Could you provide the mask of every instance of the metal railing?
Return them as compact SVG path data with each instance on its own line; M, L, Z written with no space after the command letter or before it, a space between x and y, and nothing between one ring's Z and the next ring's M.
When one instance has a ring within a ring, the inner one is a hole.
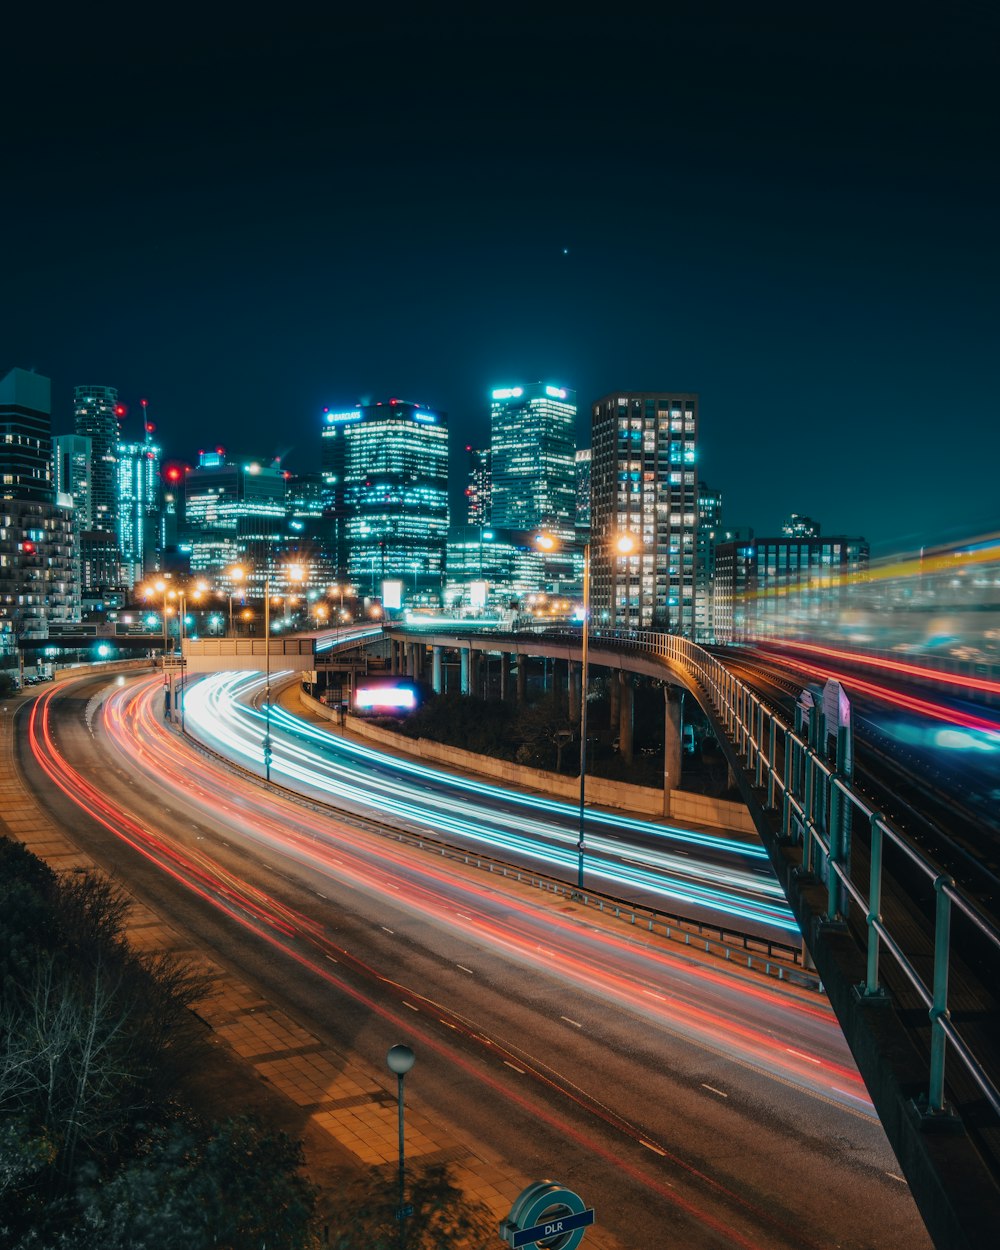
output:
M802 870L826 888L826 920L844 920L853 902L866 919L860 931L866 947L866 978L859 991L864 999L879 1000L887 993L879 973L882 960L891 959L927 1011L931 1030L925 1110L933 1116L946 1113L945 1078L947 1056L952 1053L976 1085L995 1115L1000 1119L1000 1089L950 1015L949 974L952 964L951 924L956 909L986 945L994 967L1000 968L1000 932L988 917L897 828L865 799L822 751L809 728L790 725L708 651L684 638L657 633L594 629L592 646L605 643L654 655L683 671L702 690L760 795L762 806L776 815L782 839L802 846ZM931 976L925 976L882 917L885 852L891 853L934 894ZM852 873L852 845L863 828L867 834L868 870L866 882Z

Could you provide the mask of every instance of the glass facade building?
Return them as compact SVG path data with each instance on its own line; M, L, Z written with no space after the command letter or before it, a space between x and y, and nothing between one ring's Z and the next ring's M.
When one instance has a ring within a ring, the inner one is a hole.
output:
M664 392L615 392L597 401L592 407L591 516L591 600L593 624L629 629L653 629L693 638L695 630L695 579L697 526L697 459L698 397L695 393ZM612 546L617 536L627 531L639 542L636 553L626 557L615 554Z
M575 438L576 392L550 384L534 383L493 390L491 404L491 525L512 530L542 529L570 545L575 538L576 496Z
M130 590L145 576L159 567L161 516L161 449L146 436L146 441L139 443L119 443L116 450L117 458L116 472L118 497L117 534L125 584Z
M869 547L863 538L841 536L821 538L783 536L723 542L716 547L714 593L716 642L725 644L834 635L851 587L866 575L869 564Z
M117 533L117 479L116 468L119 437L118 419L121 411L118 401L118 392L116 387L88 385L76 387L74 391L74 426L76 434L91 439L91 470L90 474L91 512L87 529L97 529L112 533Z
M384 579L402 581L405 600L441 603L449 516L448 483L448 428L446 414L412 402L393 399L341 412L325 412L323 432L323 475L332 500L334 531L339 539L341 569L365 596L380 597Z

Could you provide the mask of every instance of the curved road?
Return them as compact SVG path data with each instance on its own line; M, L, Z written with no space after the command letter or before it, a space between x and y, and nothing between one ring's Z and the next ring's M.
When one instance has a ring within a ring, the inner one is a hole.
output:
M684 957L645 936L369 833L277 797L206 760L157 719L158 679L116 685L100 680L47 690L34 704L21 765L46 804L93 856L125 877L137 894L338 1048L381 1071L388 1044L405 1039L419 1053L419 1079L408 1085L408 1099L502 1153L515 1173L558 1176L598 1208L598 1221L626 1246L745 1247L924 1247L927 1237L828 1006L813 996Z

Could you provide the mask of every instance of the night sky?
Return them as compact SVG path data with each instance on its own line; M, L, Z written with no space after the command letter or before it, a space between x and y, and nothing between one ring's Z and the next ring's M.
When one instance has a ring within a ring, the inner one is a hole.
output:
M455 487L464 486L462 446L487 440L490 389L540 379L578 389L581 445L589 445L589 401L616 389L686 389L701 393L700 477L723 492L725 522L771 534L791 510L819 518L826 533L864 534L878 553L1000 529L998 385L1000 274L1000 61L996 5L701 5L664 5L660 17L542 15L496 5L345 13L340 6L278 6L268 19L233 6L130 6L112 23L96 5L7 22L3 63L4 190L0 368L31 367L53 378L54 429L69 430L75 383L117 384L137 438L142 396L168 455L193 460L199 448L220 443L238 454L283 455L289 469L318 469L320 410L398 395L447 410L453 434Z

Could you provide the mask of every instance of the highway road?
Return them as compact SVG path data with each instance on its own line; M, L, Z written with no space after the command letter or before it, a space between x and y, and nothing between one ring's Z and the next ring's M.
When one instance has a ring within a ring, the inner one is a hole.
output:
M407 1041L419 1055L407 1098L466 1137L486 1141L528 1179L554 1175L584 1195L623 1246L746 1247L869 1247L918 1249L930 1243L827 1003L807 992L699 961L625 926L361 830L350 822L277 797L198 753L162 722L158 679L109 684L106 678L49 689L21 711L20 766L43 802L89 853L124 879L135 893L317 1034L381 1072L388 1044Z
M578 867L579 804L512 789L399 757L302 719L277 703L270 709L271 779L350 811L423 833L574 882ZM590 887L635 902L796 946L802 941L760 841L587 808L586 819L585 881ZM190 689L186 705L186 730L214 749L253 771L263 772L264 711L252 703L263 691L261 676L247 672L207 676Z

